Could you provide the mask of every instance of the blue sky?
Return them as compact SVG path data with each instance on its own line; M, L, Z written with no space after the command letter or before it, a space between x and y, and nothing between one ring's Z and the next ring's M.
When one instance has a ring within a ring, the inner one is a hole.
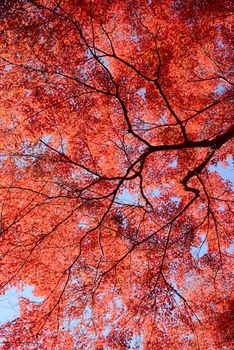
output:
M33 286L25 286L25 287L22 291L18 291L13 287L8 290L5 294L0 296L0 326L4 323L13 320L19 316L19 298L22 297L30 299L32 301L36 301L40 302L44 299L40 297L36 297L33 293Z

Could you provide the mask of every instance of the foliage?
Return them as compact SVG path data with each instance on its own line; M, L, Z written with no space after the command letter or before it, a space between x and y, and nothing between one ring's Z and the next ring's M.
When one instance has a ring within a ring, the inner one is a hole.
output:
M1 164L0 185L1 219L0 251L1 257L0 285L2 295L11 287L34 286L35 295L43 297L41 302L20 299L20 317L1 326L2 349L201 349L231 349L233 342L233 310L231 256L231 184L209 165L226 165L231 154L233 133L231 102L232 97L231 66L231 0L189 1L91 0L19 0L2 2L1 8L1 119L0 138Z

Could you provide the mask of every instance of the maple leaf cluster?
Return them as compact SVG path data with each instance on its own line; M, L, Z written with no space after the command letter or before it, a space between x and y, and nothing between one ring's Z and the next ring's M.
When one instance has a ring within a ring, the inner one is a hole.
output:
M116 0L19 0L2 2L0 6L1 39L0 54L1 69L0 146L0 289L2 296L11 288L21 289L31 285L39 301L20 297L20 316L0 326L1 349L64 349L68 350L91 349L172 349L229 350L233 344L233 280L231 259L232 251L232 183L223 178L218 170L230 164L233 148L232 90L231 21L232 2L227 0L206 1Z

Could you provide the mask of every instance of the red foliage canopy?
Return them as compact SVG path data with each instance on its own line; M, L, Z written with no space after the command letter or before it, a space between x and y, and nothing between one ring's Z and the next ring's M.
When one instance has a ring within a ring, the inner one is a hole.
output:
M1 81L0 150L1 154L0 195L1 204L0 265L0 286L2 295L11 287L22 288L26 285L33 285L35 294L44 298L39 303L22 297L20 301L20 317L1 326L0 335L3 349L112 349L191 349L210 350L231 349L233 342L233 313L231 257L231 184L220 176L215 166L226 166L230 158L233 132L231 109L232 90L231 73L231 1L137 0L34 0L2 1L1 10Z

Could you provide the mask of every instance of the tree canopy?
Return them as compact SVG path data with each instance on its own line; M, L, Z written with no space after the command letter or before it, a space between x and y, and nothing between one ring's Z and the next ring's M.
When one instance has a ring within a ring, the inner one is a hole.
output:
M220 166L228 166L233 150L232 100L231 1L137 0L20 0L0 2L1 32L0 61L1 65L0 154L0 290L2 295L12 287L22 289L26 285L34 287L34 294L41 297L40 302L21 297L19 317L0 326L1 349L44 349L48 350L111 349L172 349L229 350L234 343L232 252L232 186L219 173Z

